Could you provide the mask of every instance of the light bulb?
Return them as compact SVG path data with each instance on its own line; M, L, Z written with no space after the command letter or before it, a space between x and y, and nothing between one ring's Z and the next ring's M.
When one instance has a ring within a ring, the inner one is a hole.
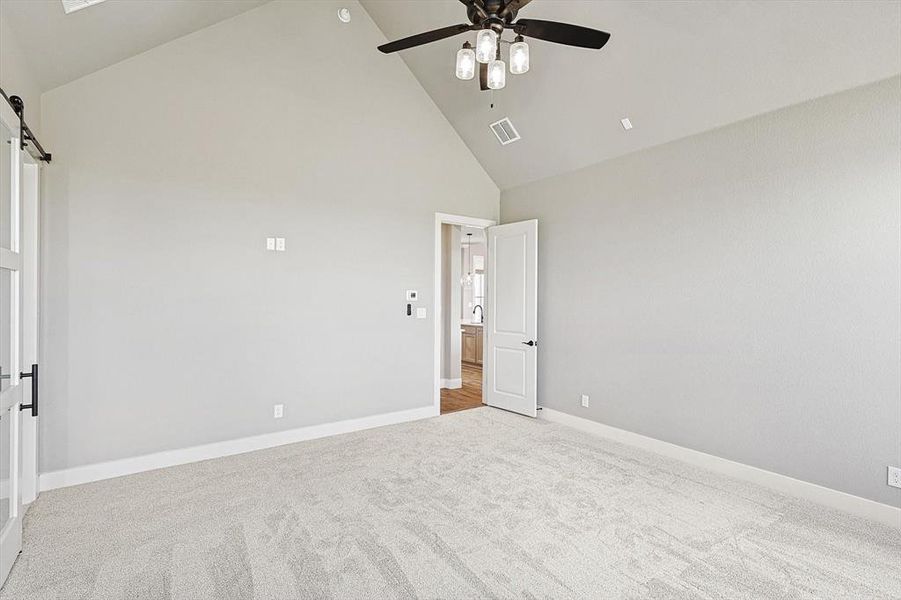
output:
M476 59L481 63L486 64L496 57L497 45L497 35L492 29L481 29L477 35L476 46Z
M504 61L498 59L490 61L488 68L488 87L491 89L503 89L505 85L506 66Z
M456 78L463 80L469 80L474 77L475 67L475 53L468 41L457 53L456 60Z
M510 72L514 74L521 74L526 73L529 69L529 47L527 43L523 41L522 36L518 36L510 48Z

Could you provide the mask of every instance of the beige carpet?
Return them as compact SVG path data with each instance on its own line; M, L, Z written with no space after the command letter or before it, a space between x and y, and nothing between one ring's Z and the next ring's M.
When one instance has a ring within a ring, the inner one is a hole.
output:
M43 493L25 521L25 548L0 595L4 600L95 599L176 599L586 598L779 598L868 599L901 598L901 536L899 532L560 426L482 407L436 418Z

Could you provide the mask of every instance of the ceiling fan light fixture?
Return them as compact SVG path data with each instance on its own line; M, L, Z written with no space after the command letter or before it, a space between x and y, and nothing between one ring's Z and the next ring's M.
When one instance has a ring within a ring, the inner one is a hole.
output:
M490 63L495 57L497 50L497 34L491 29L482 29L477 33L476 46L476 58L478 62L485 64Z
M503 60L497 59L490 62L488 68L488 81L487 81L489 89L497 90L505 88L506 65Z
M517 36L510 48L510 72L517 75L526 73L529 69L530 63L529 46L524 40L522 36Z
M501 58L501 46L505 43L510 45L509 54L503 57L508 59L511 75L524 74L530 70L530 49L524 38L536 39L566 46L599 50L606 45L610 37L609 33L579 25L545 20L520 18L519 12L533 0L459 0L466 8L466 21L409 36L379 45L377 49L385 55L429 44L476 31L476 38L473 46L466 42L456 55L455 76L462 80L471 80L478 73L479 90L483 91L504 89L506 82L506 70L508 63ZM512 42L502 39L504 32L515 36ZM99 0L62 0L66 2L94 2Z
M467 41L457 53L456 60L456 78L463 80L470 80L474 77L476 60L475 54L471 44Z

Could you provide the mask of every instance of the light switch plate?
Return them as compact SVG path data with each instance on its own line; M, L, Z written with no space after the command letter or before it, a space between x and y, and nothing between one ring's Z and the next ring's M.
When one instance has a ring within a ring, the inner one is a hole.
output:
M277 237L276 240L276 251L283 252L285 251L285 238Z
M901 488L901 468L897 467L889 466L888 469L888 478L887 482L889 486Z
M276 242L274 237L267 237L266 240L266 247L267 251L275 251L276 247Z
M425 307L420 307L416 308L416 318L419 319L423 319L427 318L427 311Z

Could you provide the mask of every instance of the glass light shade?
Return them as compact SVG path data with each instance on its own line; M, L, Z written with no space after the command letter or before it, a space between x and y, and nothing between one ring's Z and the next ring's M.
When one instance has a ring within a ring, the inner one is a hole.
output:
M529 47L527 43L523 41L519 41L512 44L510 48L510 72L514 74L521 74L526 73L529 69Z
M495 58L497 47L497 35L492 29L481 29L477 35L476 46L476 58L478 62L486 64Z
M466 48L464 47L457 52L456 63L456 78L463 80L470 80L474 77L476 57L475 56L475 52L470 48Z
M489 63L488 70L488 87L491 89L503 89L505 86L506 64L501 60L494 60Z

